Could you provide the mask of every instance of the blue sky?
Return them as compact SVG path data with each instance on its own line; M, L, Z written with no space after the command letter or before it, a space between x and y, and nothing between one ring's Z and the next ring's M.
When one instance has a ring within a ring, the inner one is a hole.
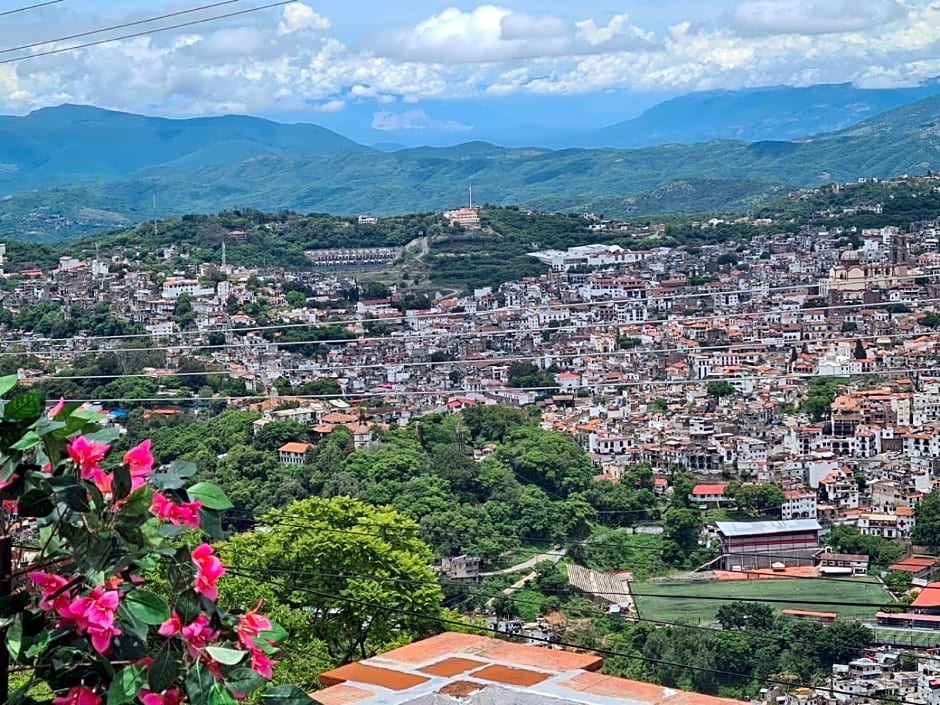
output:
M0 66L0 112L22 114L36 108L68 102L175 117L243 112L282 120L318 122L356 136L439 135L472 140L486 124L511 123L519 129L597 127L631 117L664 98L691 91L849 81L870 88L906 86L940 74L940 0L512 0L501 2L438 0L303 0L254 14ZM0 46L9 47L204 4L213 0L63 0L57 6L0 19ZM201 18L262 4L271 0L233 0L225 7L176 19ZM62 42L2 55L13 58L70 44ZM24 4L21 0L0 0L0 10Z

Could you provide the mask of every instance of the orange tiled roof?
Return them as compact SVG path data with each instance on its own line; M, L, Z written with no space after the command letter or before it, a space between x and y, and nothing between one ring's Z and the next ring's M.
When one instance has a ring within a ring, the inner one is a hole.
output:
M510 643L487 637L465 634L445 633L354 664L349 664L323 674L320 678L327 688L316 693L316 699L324 705L348 705L373 702L373 697L389 690L397 691L394 700L402 702L436 694L464 698L488 688L496 688L492 696L511 700L514 694L543 695L547 699L564 697L586 703L598 702L611 703L626 699L633 705L742 705L739 701L679 691L661 686L598 674L603 659L593 655Z

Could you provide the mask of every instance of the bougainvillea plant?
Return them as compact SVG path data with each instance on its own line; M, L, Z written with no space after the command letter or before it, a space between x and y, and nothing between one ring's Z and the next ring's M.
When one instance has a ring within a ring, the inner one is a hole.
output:
M122 454L109 454L110 445L119 438L119 430L106 425L105 415L61 402L48 409L38 391L15 392L16 376L0 378L0 395L16 395L0 402L0 494L4 507L5 530L16 538L33 529L34 550L25 552L29 562L8 598L0 599L0 621L13 668L25 671L29 681L10 694L9 705L29 705L52 697L54 705L180 705L231 705L254 693L273 705L308 705L314 701L293 685L269 685L278 640L287 635L253 607L227 613L216 604L218 580L226 571L209 542L221 536L220 513L232 506L220 488L209 483L190 483L196 467L184 461L156 469L148 440Z

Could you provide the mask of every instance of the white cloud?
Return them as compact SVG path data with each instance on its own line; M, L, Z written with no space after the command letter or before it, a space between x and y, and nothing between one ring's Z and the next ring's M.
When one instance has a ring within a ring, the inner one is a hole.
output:
M743 0L732 11L733 27L745 33L763 35L794 33L813 35L860 31L879 27L904 17L908 8L898 0Z
M294 2L285 6L283 10L283 19L278 25L277 31L281 36L307 30L326 31L330 26L329 20L316 13L310 6L300 2Z
M711 24L680 22L656 35L623 14L574 20L547 15L523 14L492 3L464 10L449 7L415 24L351 46L330 34L330 21L303 2L236 19L107 44L0 66L0 112L20 112L65 101L125 110L180 115L234 112L266 113L340 110L342 105L374 101L378 107L400 102L404 112L376 112L377 129L468 131L469 126L428 115L415 105L423 100L523 93L578 94L617 89L658 92L768 85L852 81L870 87L909 85L940 73L940 0L827 0L742 0L728 16L715 16ZM62 35L77 19L64 11L19 27L0 23L0 45L11 46L37 37ZM139 15L82 18L91 26L137 19Z
M315 111L322 113L334 113L342 111L346 106L345 100L335 99L315 106Z
M490 63L521 59L552 57L570 57L612 51L653 49L655 36L629 24L627 15L616 15L605 26L598 28L593 19L573 23L551 16L538 17L512 11L498 5L481 5L468 12L450 7L408 29L380 34L370 44L380 55L395 59L431 62L441 64Z
M377 112L373 115L372 128L381 131L426 130L456 132L464 132L471 131L473 127L455 121L434 119L421 109L413 109L398 113L386 111Z

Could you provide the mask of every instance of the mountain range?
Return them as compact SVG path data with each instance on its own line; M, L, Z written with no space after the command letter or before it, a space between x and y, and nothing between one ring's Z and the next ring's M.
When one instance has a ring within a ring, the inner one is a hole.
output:
M855 121L863 109L831 118L851 123L839 130L788 139L695 141L700 131L742 130L750 136L774 130L759 116L773 113L778 124L815 126L820 112L805 108L811 98L819 103L828 91L797 89L807 99L785 111L781 89L707 96L696 94L665 103L640 120L674 138L682 123L698 125L685 131L685 141L635 149L506 147L476 140L451 146L399 149L397 145L365 146L323 127L306 124L289 125L243 116L171 120L70 105L39 110L24 117L0 117L0 235L49 237L38 223L53 214L102 228L151 217L243 207L343 213L389 214L443 209L461 204L469 182L481 202L522 205L547 210L591 210L622 217L668 212L717 212L756 206L791 189L830 181L925 172L940 166L940 95L934 95ZM643 131L626 123L609 128L638 141ZM830 104L843 104L854 94L837 85ZM742 107L763 94L763 109ZM908 99L933 89L933 85L909 91ZM711 105L691 114L690 104Z

